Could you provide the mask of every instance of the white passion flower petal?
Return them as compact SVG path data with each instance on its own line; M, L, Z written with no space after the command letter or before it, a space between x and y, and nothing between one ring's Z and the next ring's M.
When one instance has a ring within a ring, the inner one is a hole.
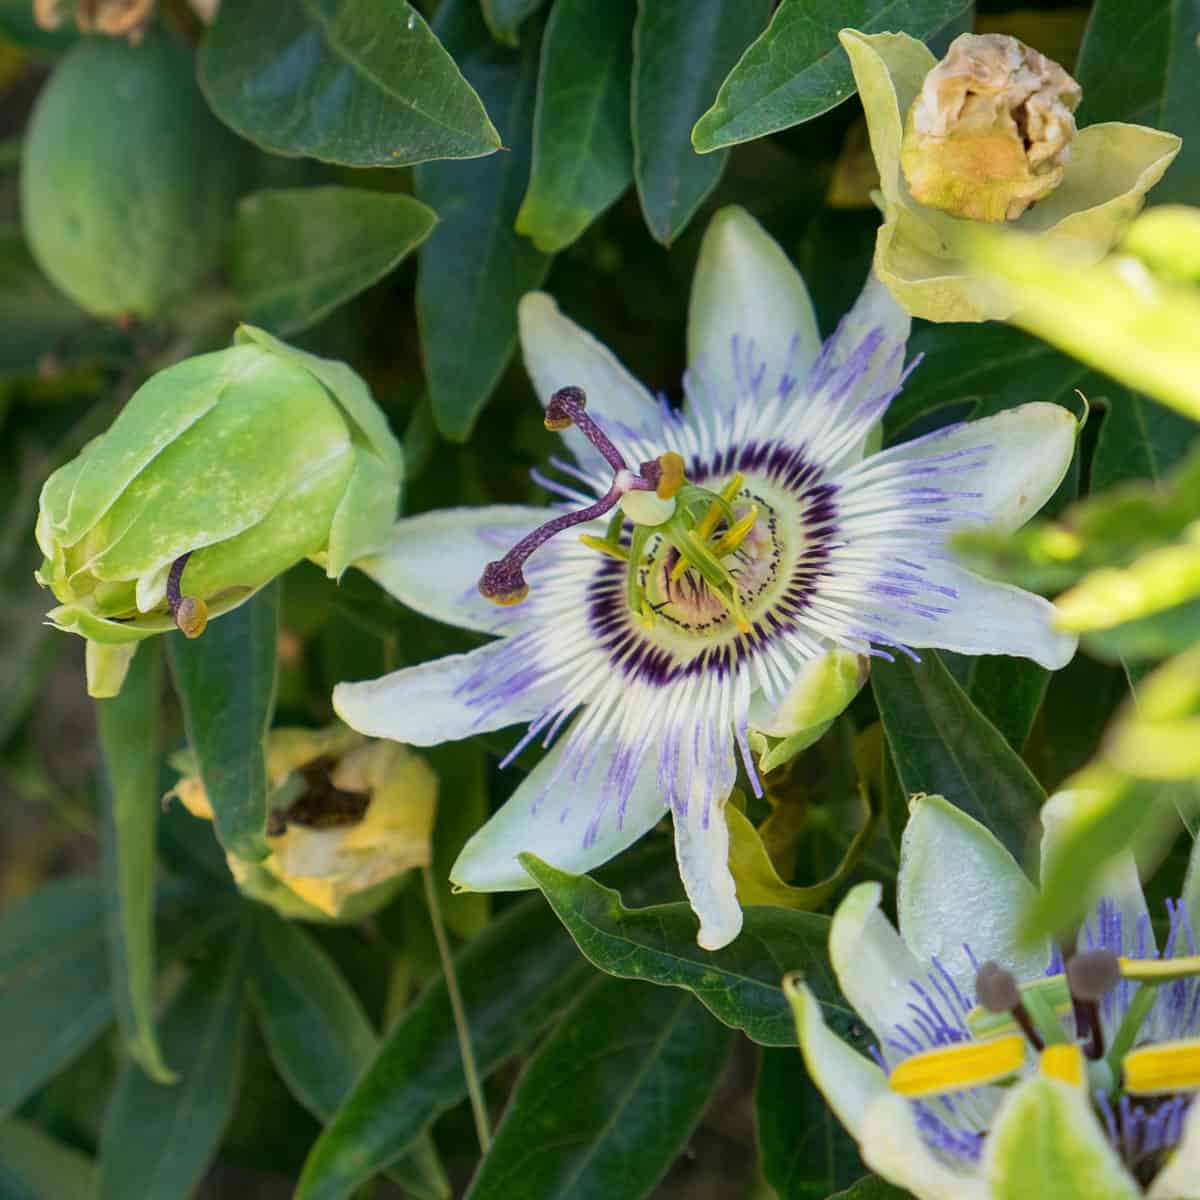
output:
M513 633L525 627L529 610L520 606L499 606L483 598L477 586L485 564L501 556L516 541L554 516L553 511L527 506L510 505L438 510L399 520L394 525L387 544L375 554L354 564L403 604L431 618L472 631L492 633Z
M910 981L924 979L926 973L880 909L882 889L875 881L855 886L841 902L832 920L829 942L831 963L843 994L883 1044L892 1036L894 1028L909 1016L907 1004L912 1000Z
M784 981L784 991L792 1008L801 1050L808 1072L841 1122L855 1139L860 1137L863 1120L871 1104L888 1093L886 1079L878 1066L858 1053L827 1028L818 1002L809 989L796 977L788 976Z
M694 786L683 811L676 805L673 814L676 854L681 878L690 903L701 923L696 940L702 949L719 950L735 939L741 930L743 919L729 862L729 833L724 811L725 804L736 777L736 766L731 755L726 765L726 777L703 788Z
M887 635L912 648L932 647L969 655L999 654L1029 658L1050 670L1059 670L1073 657L1078 645L1077 637L1054 629L1055 608L1048 600L1008 584L987 580L945 559L929 564L927 581L942 590L937 601L942 610L933 617L899 607L888 610L883 624Z
M580 780L564 767L570 736L569 729L495 814L469 839L450 871L451 882L468 890L486 892L529 889L535 886L516 856L529 851L561 870L580 875L600 865L643 836L668 812L657 783L656 764L649 759L637 778L622 811L604 804L607 774L617 746L599 746L590 771Z
M1037 893L1014 858L983 825L939 796L917 796L912 801L909 820L902 836L897 903L900 932L904 942L921 962L939 962L965 996L973 993L975 969L964 948L968 945L977 962L995 961L1024 981L1041 974L1050 959L1049 947L1043 943L1023 949L1017 928Z
M887 1093L872 1104L865 1114L859 1137L860 1150L865 1164L888 1181L909 1190L921 1200L996 1200L983 1179L969 1168L949 1166L931 1152L921 1135L910 1102L899 1094ZM1032 1193L1022 1200L1032 1200L1036 1194L1048 1199L1056 1193Z
M745 209L733 205L715 213L705 232L692 284L687 335L689 378L688 399L697 417L706 420L733 408L737 399L755 393L765 398L777 394L785 375L794 381L805 379L822 346L814 311L805 281L780 247ZM751 383L760 367L765 373L752 387Z
M335 711L347 725L368 736L380 737L415 746L432 746L536 719L545 709L552 696L534 677L530 680L512 678L511 656L506 640L498 640L465 654L449 656L399 670L371 681L337 684L332 698ZM503 703L488 689L479 702L471 694L477 682L505 675L511 680Z
M991 527L1008 533L1020 527L1042 508L1064 479L1073 457L1079 424L1073 414L1062 406L1045 402L1031 402L986 418L961 424L884 451L870 460L872 466L936 458L947 464L955 454L963 459L979 458L984 465L970 474L967 486L972 494L963 496L947 529L986 522Z
M840 322L826 346L814 372L821 375L844 365L868 338L875 338L877 343L867 364L852 388L848 389L841 400L842 409L849 415L859 406L880 395L888 395L898 388L905 368L904 352L911 330L911 317L899 306L885 286L871 271L855 304ZM860 460L871 437L863 439L845 459L847 464ZM877 436L881 410L873 431Z
M531 292L523 296L518 306L518 324L524 362L542 406L546 407L556 391L567 386L581 388L587 396L588 413L601 423L608 435L620 448L634 439L648 422L658 421L659 406L650 392L630 374L611 351L560 311L555 301L545 292ZM565 430L562 435L579 464L590 471L605 468L602 458L577 427Z

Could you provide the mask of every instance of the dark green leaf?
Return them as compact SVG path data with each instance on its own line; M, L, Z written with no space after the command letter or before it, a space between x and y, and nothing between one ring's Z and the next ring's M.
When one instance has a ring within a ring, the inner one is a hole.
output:
M1019 753L1024 745L1043 699L1052 674L1030 660L998 655L988 655L969 658L946 654L942 657L948 667L952 658L967 664L963 677L955 676L982 715L1001 732L1010 746Z
M636 183L649 232L660 242L668 246L684 228L717 183L727 162L726 152L701 159L691 147L690 131L740 54L765 26L769 10L769 0L639 0L635 29L632 104Z
M249 972L259 1020L273 1063L294 1096L322 1121L329 1119L377 1051L378 1042L359 1001L330 959L301 928L265 911L259 915L259 938ZM401 1160L390 1173L413 1195L431 1200L450 1195L447 1183L425 1167L430 1158L413 1156Z
M1085 654L1078 654L1063 670L1053 674L1041 709L1025 750L1027 759L1046 790L1052 792L1091 757L1104 728L1118 705L1128 694L1128 681L1121 670L1099 663Z
M973 0L783 0L766 31L748 48L721 86L714 104L696 124L691 137L698 153L706 153L756 138L810 120L854 94L855 86L849 62L836 37L844 26L865 32L904 32L925 41L972 8Z
M1016 328L996 323L938 325L919 323L909 343L909 356L925 356L885 415L886 442L890 444L909 436L902 432L915 421L947 406L966 406L970 411L956 414L956 419L966 416L983 417L1032 400L1052 401L1069 391L1088 372L1084 366Z
M113 1018L113 999L110 991L103 890L95 879L77 879L45 886L6 913L0 923L0 1027L4 1032L4 1070L0 1077L0 1115L11 1112L95 1039Z
M510 46L516 46L518 42L518 30L520 25L542 6L545 0L480 0L485 21L494 38Z
M71 1200L91 1196L94 1190L95 1172L93 1163L87 1156L48 1135L36 1125L23 1120L9 1119L0 1124L0 1195L6 1200Z
M244 988L253 929L245 922L233 938L194 969L167 1010L160 1029L166 1057L179 1072L179 1081L168 1086L153 1082L131 1060L123 1067L107 1113L100 1143L98 1200L187 1200L215 1154L235 1101L244 1030Z
M630 126L631 40L637 0L610 0L602 5L590 0L558 0L545 30L538 87L531 178L515 224L518 232L530 237L539 250L551 254L568 246L625 191L633 177L633 150Z
M618 893L588 878L562 872L530 854L519 856L527 871L534 877L581 950L600 969L614 975L690 990L723 1023L746 1032L749 1037L763 1045L796 1045L793 1017L780 985L785 973L800 970L834 1026L848 1029L856 1019L839 994L826 958L829 918L820 915L772 907L747 907L743 930L735 941L719 951L704 951L695 944L697 921L687 903L673 903L638 909L625 908Z
M339 1200L404 1153L435 1118L465 1097L466 1089L453 1018L444 982L439 979L409 1008L387 1035L379 1052L325 1130L306 1162L295 1200ZM517 905L495 921L456 957L456 967L479 1071L489 1073L530 1042L577 994L591 973L540 898Z
M980 713L933 651L923 650L920 664L898 654L894 663L877 663L872 670L872 684L891 753L902 787L908 795L920 792L940 794L988 827L1019 860L1023 860L1027 835L1046 796L1035 778L997 729Z
M358 1000L328 957L302 929L266 910L259 917L259 937L251 965L251 978L260 1024L276 1067L294 1095L320 1120L331 1116L377 1049L377 1039Z
M160 807L159 772L160 717L163 679L161 644L156 639L138 648L118 697L95 701L100 742L103 756L101 834L111 980L119 1023L131 1053L151 1077L165 1084L175 1078L163 1058L154 1027L155 983L154 904L156 822Z
M230 271L246 319L282 336L308 327L386 275L428 236L436 222L436 214L410 196L331 186L312 188L268 190L245 197L239 204Z
M51 455L38 451L37 444L9 429L0 448L0 647L0 745L4 744L28 711L42 680L66 642L41 619L53 600L33 577L43 558L33 538L41 486L55 465ZM5 403L0 383L0 422ZM0 330L6 324L0 312Z
M868 1176L860 1180L852 1186L829 1197L829 1200L913 1200L911 1194L875 1176Z
M213 812L216 835L226 849L244 859L257 860L268 854L265 833L267 798L264 740L273 712L279 620L279 584L272 583L235 610L212 622L201 637L190 641L181 634L170 634L171 667L183 707L188 737Z
M1200 9L1193 0L1151 0L1134 6L1126 0L1097 0L1092 9L1075 74L1083 89L1083 99L1077 115L1081 126L1106 121L1131 122L1168 130L1184 138L1181 152L1153 193L1154 202L1195 203L1200 187L1200 109L1195 98L1195 81L1200 70Z
M800 1052L794 1049L764 1049L755 1097L758 1144L763 1175L781 1200L820 1200L860 1178L865 1170L852 1137L847 1134L808 1075Z
M703 1112L728 1058L733 1036L686 994L608 977L593 983L536 1055L519 1082L492 1145L467 1195L469 1200L636 1200L648 1194L678 1153Z
M450 870L466 842L484 823L489 815L486 754L475 740L469 742L448 744L424 751L439 777L439 813L435 822L432 871L439 890L439 901L446 925L461 938L468 940L480 933L487 924L491 898L485 893L456 890L449 880Z
M1183 459L1198 433L1196 424L1175 411L1100 376L1093 381L1086 381L1080 386L1090 400L1106 402L1107 410L1103 416L1092 462L1090 479L1092 492L1104 491L1117 484L1137 479L1163 480L1174 466Z
M394 167L443 158L473 158L498 150L501 141L481 102L414 7L405 0L278 0L270 5L235 3L222 5L202 45L199 60L200 83L215 113L242 136L275 153L307 156L355 167Z
M440 433L453 440L465 440L509 361L516 341L516 305L522 294L541 285L550 261L515 232L514 223L528 181L538 60L537 38L528 37L518 54L496 45L484 27L477 0L444 0L438 19L438 32L488 106L504 136L506 152L482 163L429 165L416 171L417 194L439 214L442 222L419 252L417 312L434 415Z

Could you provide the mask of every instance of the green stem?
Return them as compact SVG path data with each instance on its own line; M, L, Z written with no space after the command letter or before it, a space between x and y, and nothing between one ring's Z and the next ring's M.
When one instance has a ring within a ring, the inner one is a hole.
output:
M423 867L422 872L425 893L456 1029L471 1108L481 1153L486 1154L491 1144L491 1133L489 1119L471 1042L470 1031L446 934L432 871L429 867Z

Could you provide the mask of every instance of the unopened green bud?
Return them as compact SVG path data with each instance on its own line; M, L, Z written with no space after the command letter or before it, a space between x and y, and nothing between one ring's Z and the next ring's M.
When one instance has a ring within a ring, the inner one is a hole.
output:
M42 491L36 538L45 558L37 577L61 603L48 616L53 623L103 645L125 645L177 628L192 638L302 558L319 557L332 578L385 540L397 509L402 469L401 450L362 380L344 365L303 353L252 327L242 326L231 348L186 360L155 375L135 393L110 429L49 478ZM111 695L114 681L88 680Z
M952 43L947 56L930 71L907 114L900 163L913 197L920 203L962 217L987 221L1013 220L1061 184L1076 130L1073 113L1083 96L1079 84L1060 66L1011 36L963 34Z

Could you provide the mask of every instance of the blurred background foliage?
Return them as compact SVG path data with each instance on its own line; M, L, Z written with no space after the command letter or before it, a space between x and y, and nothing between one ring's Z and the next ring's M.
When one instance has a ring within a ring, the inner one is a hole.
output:
M654 389L679 400L688 284L706 214L724 203L746 204L804 271L826 335L859 292L875 242L874 169L838 28L905 29L940 51L963 29L1012 32L1073 70L1085 89L1080 121L1133 120L1181 133L1185 145L1151 202L1200 202L1199 12L1189 0L1012 5L970 0L547 0L289 0L115 5L156 23L140 46L110 44L130 60L169 36L189 63L123 100L77 81L45 151L71 163L76 220L106 225L105 255L55 287L34 259L30 208L55 202L20 179L37 97L79 53L77 24L104 18L104 3L0 0L0 790L0 1028L4 1029L0 1194L33 1198L410 1197L885 1197L805 1077L779 982L783 969L805 968L840 1033L860 1039L823 962L827 918L810 912L858 877L892 878L908 792L941 792L1020 845L1032 831L1003 828L1003 813L1031 812L1064 783L1098 790L1033 921L1065 929L1083 885L1116 846L1138 841L1156 895L1200 887L1190 862L1200 761L1200 479L1196 329L1200 252L1194 212L1151 208L1110 261L1086 270L1009 239L979 242L977 269L1026 304L1020 325L916 325L911 348L924 359L886 418L887 442L1037 399L1088 414L1074 466L1042 520L1012 538L963 540L972 566L1058 597L1084 649L1055 676L1027 661L934 654L874 667L871 685L819 743L771 773L744 815L749 936L715 956L696 951L665 836L650 836L592 881L547 872L534 897L451 896L444 876L459 847L513 786L495 765L513 738L494 734L427 754L441 781L432 863L367 922L292 924L236 891L210 824L159 798L178 781L166 758L184 745L242 769L241 795L263 785L262 730L327 725L331 686L474 645L477 639L406 611L360 573L334 585L307 563L206 633L203 688L182 644L142 653L128 693L95 706L84 697L81 644L45 628L32 530L41 482L101 430L152 370L225 343L243 317L362 373L405 446L405 509L537 498L527 472L555 449L514 352L516 299L542 285ZM482 1163L437 936L450 943L488 1106L501 1123ZM213 143L201 159L144 157L145 106L180 106L183 141L203 122ZM97 312L93 275L129 257L134 266L99 290L130 289L118 312ZM144 186L121 162L149 171L164 220L146 234ZM199 197L213 155L233 182L227 194ZM88 190L87 162L108 165L113 195ZM603 947L581 933L597 911L607 914ZM651 929L635 909L661 903Z

